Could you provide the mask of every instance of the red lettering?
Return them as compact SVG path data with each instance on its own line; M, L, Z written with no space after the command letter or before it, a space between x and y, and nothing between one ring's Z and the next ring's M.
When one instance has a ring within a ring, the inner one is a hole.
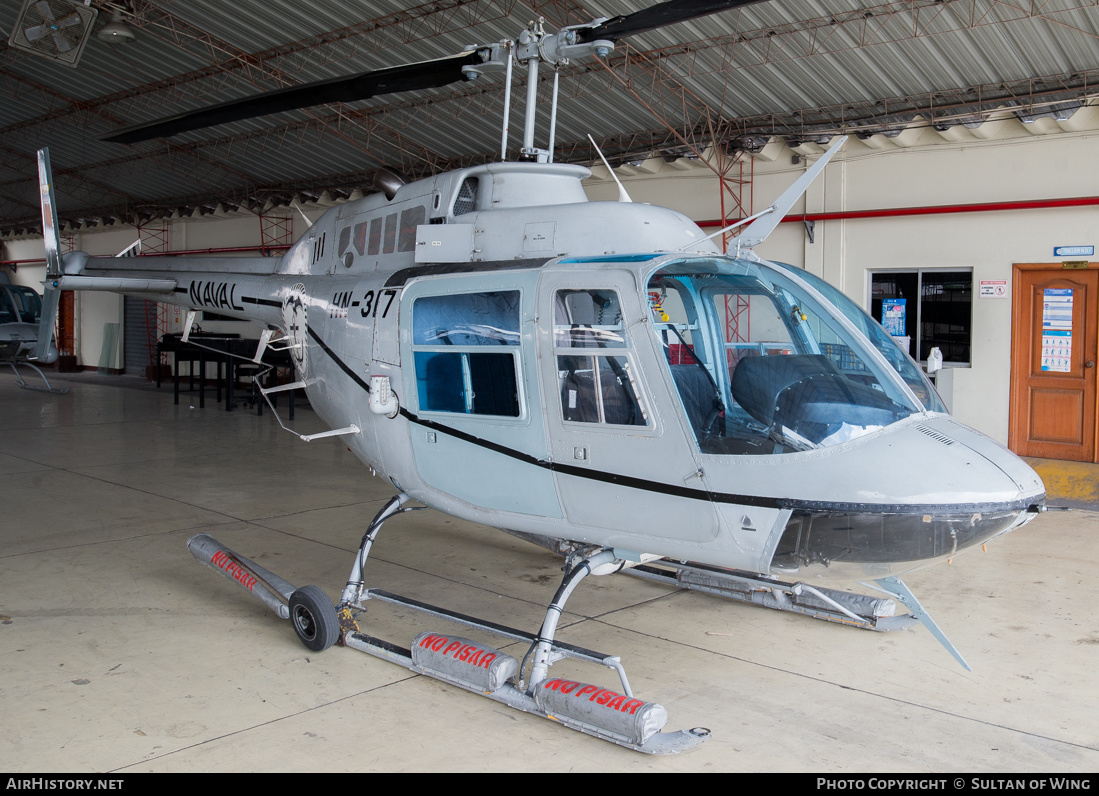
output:
M646 703L640 700L629 700L621 709L620 707L621 712L625 712L632 715L636 713L637 708L642 706Z
M559 690L562 685L563 685L564 681L555 678L542 684L543 689L555 690Z
M485 653L481 660L477 665L482 668L489 668L489 665L494 661L498 654L492 653Z
M616 694L614 698L607 704L607 707L612 709L621 710L623 705L626 700L626 696Z
M435 641L432 646L432 651L438 652L442 650L445 645L449 642L449 638L440 636Z
M614 691L604 690L597 695L598 696L592 698L597 704L606 705L610 699L617 695Z
M575 696L579 698L588 694L592 694L599 690L597 686L591 685L584 685L580 690L576 692Z
M581 685L579 682L571 681L563 685L559 689L561 693L566 694L571 694L575 689Z
M462 646L460 642L452 641L446 648L443 652L444 655L449 655L455 650Z

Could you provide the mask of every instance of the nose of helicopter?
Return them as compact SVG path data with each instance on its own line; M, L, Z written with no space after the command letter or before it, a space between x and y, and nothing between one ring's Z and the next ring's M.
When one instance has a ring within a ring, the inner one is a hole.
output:
M772 573L830 580L861 580L900 575L978 545L1030 521L1044 506L1044 484L1031 467L1000 444L945 415L922 419L871 440L861 452L848 451L862 459L863 480L850 503L823 503L795 508L771 560ZM899 467L906 474L898 493L896 473ZM904 451L904 459L887 466L897 451ZM886 479L891 486L888 495L885 491Z

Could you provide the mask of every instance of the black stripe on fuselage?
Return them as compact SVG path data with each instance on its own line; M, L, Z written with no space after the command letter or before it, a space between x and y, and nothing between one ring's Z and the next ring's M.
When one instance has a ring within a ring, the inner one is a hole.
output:
M307 330L309 335L336 364L353 380L366 392L370 394L370 387L359 375L336 355L320 337L312 327L308 327Z
M387 288L403 286L409 280L423 276L491 272L506 270L527 270L539 268L545 265L548 260L544 259L528 259L527 260L495 261L454 263L431 263L404 268L396 271L387 279L383 287Z
M278 300L274 300L247 296L242 296L241 299L242 303L257 304L255 305L275 307L282 308L282 302Z

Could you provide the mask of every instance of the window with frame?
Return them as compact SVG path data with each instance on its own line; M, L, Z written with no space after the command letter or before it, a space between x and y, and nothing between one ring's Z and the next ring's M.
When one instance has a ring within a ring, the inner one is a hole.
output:
M558 290L555 297L554 342L563 417L565 421L628 426L644 426L648 424L647 416L638 397L618 295L614 290Z
M971 360L973 282L971 270L918 269L907 271L872 271L870 314L904 347L904 337L908 337L908 353L916 360L925 362L932 348L939 347L945 364L968 365Z
M520 416L520 402L518 372L520 305L520 291L499 291L421 297L415 301L413 307L413 350L420 410L511 417Z

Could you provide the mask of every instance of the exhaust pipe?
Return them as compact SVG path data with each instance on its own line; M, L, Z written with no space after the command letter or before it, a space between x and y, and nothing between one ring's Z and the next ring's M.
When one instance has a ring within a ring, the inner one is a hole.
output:
M188 540L187 547L197 560L222 574L228 579L237 583L259 599L282 619L289 619L289 598L296 590L295 586L244 557L237 554L207 534L199 534Z

